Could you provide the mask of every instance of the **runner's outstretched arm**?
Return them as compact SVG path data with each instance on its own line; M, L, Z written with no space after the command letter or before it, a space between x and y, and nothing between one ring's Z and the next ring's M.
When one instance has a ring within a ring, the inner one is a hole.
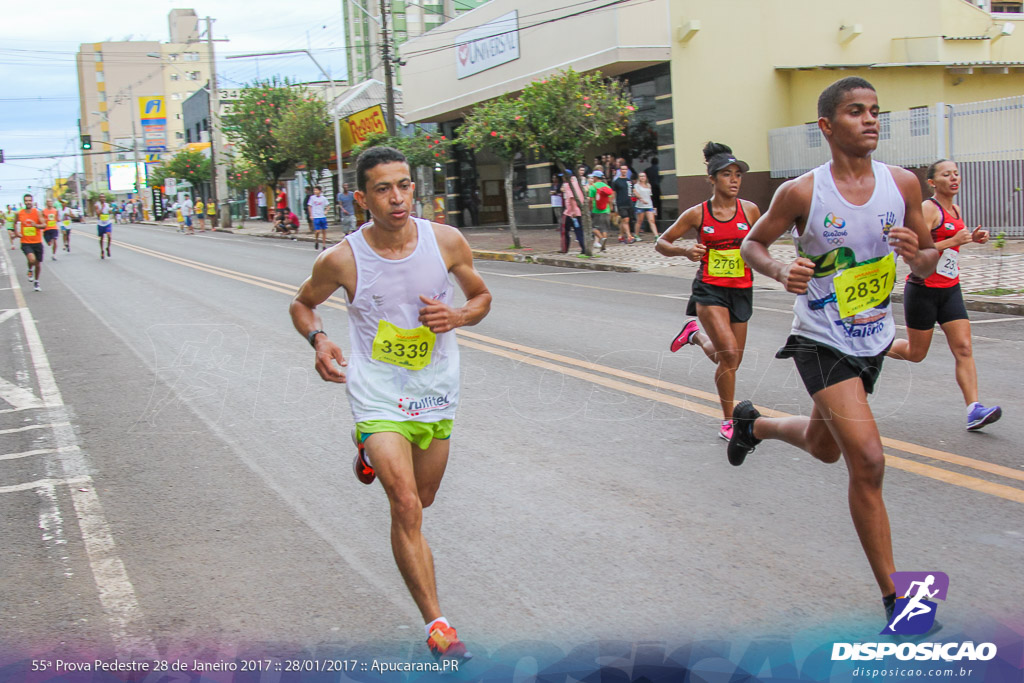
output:
M930 230L924 218L922 210L922 197L919 183L916 176L909 171L898 167L889 167L905 202L905 226L895 226L890 230L889 237L896 253L903 258L916 276L925 279L934 273L939 257L939 252L935 247Z
M473 264L472 251L464 236L455 229L448 226L437 226L435 232L449 271L453 276L468 300L462 308L453 308L427 296L421 294L420 299L426 305L420 311L419 321L435 333L447 332L458 327L475 325L483 319L489 312L492 300L492 296Z
M771 256L768 247L795 225L799 225L805 218L804 214L810 204L814 181L809 175L785 182L775 194L769 208L757 221L743 241L741 248L741 257L752 269L783 284L790 293L804 294L813 272L813 262L801 256L787 264L777 260Z
M657 252L665 256L683 256L693 261L699 261L706 251L706 247L698 242L690 247L674 246L674 242L686 236L692 231L696 231L699 227L701 220L701 205L697 205L684 211L668 230L663 233L655 243L655 248Z
M343 259L341 252L324 252L315 262L311 276L302 284L289 308L294 327L305 338L315 330L322 330L322 320L316 310L317 306L327 300L343 283L343 279L338 275L344 271L341 265ZM338 383L346 383L346 375L339 367L344 367L348 364L343 355L341 348L329 339L326 334L317 334L312 341L316 353L315 368L323 380ZM350 248L347 254L351 257Z

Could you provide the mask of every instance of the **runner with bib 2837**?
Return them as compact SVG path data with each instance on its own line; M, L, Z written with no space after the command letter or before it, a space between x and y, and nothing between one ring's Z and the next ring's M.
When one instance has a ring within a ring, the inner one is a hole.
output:
M688 320L669 345L673 353L687 344L697 345L716 366L715 381L723 413L719 436L726 441L731 437L736 375L745 347L748 321L752 314L752 272L740 256L740 243L760 216L759 208L751 202L738 198L742 175L749 170L746 163L735 158L730 147L709 141L703 151L713 192L710 199L686 210L656 243L656 251L667 256L682 256L701 263L694 280L686 314L698 318ZM674 246L674 242L690 233L696 236L696 243L687 247Z

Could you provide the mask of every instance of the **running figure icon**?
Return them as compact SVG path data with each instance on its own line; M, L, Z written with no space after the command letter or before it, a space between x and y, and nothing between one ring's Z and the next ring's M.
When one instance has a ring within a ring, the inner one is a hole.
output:
M895 627L898 622L905 617L908 623L913 617L931 613L934 609L923 601L933 598L941 591L937 588L933 591L928 590L935 582L934 574L929 574L925 580L912 582L908 588L907 595L908 599L904 608L900 613L888 626L886 630L896 633ZM917 593L911 595L917 586Z

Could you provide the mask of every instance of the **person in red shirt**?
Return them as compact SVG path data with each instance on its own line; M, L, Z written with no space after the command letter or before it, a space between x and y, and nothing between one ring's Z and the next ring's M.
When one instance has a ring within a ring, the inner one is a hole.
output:
M656 250L666 256L682 256L700 263L687 307L687 315L696 315L698 320L689 320L669 346L674 353L687 344L697 344L716 365L715 380L724 415L718 436L727 441L732 437L736 373L742 360L747 333L747 323L752 313L752 271L742 260L739 250L743 239L761 215L756 204L738 198L742 175L750 168L746 163L735 158L728 146L710 141L703 150L713 191L712 198L685 211L656 243ZM677 247L672 243L695 230L697 240L691 247Z
M15 228L17 236L21 243L21 248L27 259L29 280L33 280L35 291L40 291L39 280L44 253L43 244L43 233L44 219L38 208L34 207L34 200L32 194L25 194L24 199L25 209L20 210L17 214Z
M279 213L283 211L287 214L288 205L287 198L287 194L284 188L284 185L279 185L276 200L276 208Z

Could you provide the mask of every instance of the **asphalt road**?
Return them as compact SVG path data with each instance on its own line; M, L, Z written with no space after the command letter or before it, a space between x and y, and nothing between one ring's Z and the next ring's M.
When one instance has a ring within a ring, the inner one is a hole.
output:
M391 558L386 500L380 486L364 487L351 474L350 415L343 389L318 380L308 345L292 330L286 306L317 255L310 244L218 234L183 236L169 228L116 226L113 258L100 261L90 225L75 229L71 253L45 263L40 293L30 291L20 251L5 251L0 288L0 341L12 351L0 358L0 652L94 655L161 653L193 658L238 652L359 651L419 658L425 653L420 621ZM824 465L784 444L764 443L740 469L729 466L720 440L711 364L691 346L673 355L666 347L683 322L688 283L666 276L593 272L482 261L478 267L495 297L492 312L479 326L460 331L464 389L449 468L436 503L424 514L445 614L472 646L490 652L513 642L547 640L559 648L601 639L670 642L816 632L877 633L883 624L880 600L847 513L845 467ZM1024 548L1023 400L1024 319L972 313L983 402L1002 404L1005 418L982 433L967 433L951 355L937 333L931 355L919 366L888 361L872 404L890 455L885 486L898 569L948 572L952 589L942 612L947 631L1019 618L1024 600L1020 569ZM773 359L791 324L789 294L757 291L747 353L739 375L738 397L787 413L807 413L811 405L790 362ZM347 349L347 325L340 295L323 313L327 332Z

